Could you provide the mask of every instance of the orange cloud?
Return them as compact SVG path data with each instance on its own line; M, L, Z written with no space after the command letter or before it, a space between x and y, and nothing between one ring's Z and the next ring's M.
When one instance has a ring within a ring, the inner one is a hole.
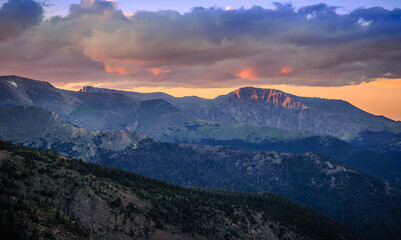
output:
M105 66L105 71L108 73L112 73L113 71L113 70L110 66L106 65Z
M114 71L118 73L120 75L125 75L127 72L125 68L121 67L122 68L115 68Z
M242 78L240 79L244 79L255 80L257 77L254 70L250 68L245 68L247 69L244 69L235 76Z
M285 73L283 74L289 73L293 70L289 67L285 66L280 70L280 73Z
M108 73L117 73L122 76L126 74L127 72L125 68L121 67L119 67L113 68L106 64L105 65L105 71Z
M157 75L161 73L161 70L157 68L153 68L152 70L151 68L151 72L155 75Z
M168 73L171 71L164 69L157 68L153 68L149 71L151 71L153 75L158 75L162 73Z

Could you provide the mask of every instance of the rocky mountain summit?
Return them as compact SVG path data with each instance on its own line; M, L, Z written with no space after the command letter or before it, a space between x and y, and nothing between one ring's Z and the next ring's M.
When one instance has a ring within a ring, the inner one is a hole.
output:
M350 140L359 136L361 132L368 130L373 131L380 131L401 132L401 123L392 120L381 116L376 116L359 109L347 102L340 100L333 100L317 98L298 97L278 90L270 89L264 89L249 87L244 87L211 100L201 99L191 99L191 102L185 98L165 99L183 111L203 119L215 121L234 121L252 124L267 126L275 128L291 130L306 130L318 133L330 135L345 140Z
M232 102L236 101L245 102L249 103L256 102L268 105L271 105L277 108L281 107L287 109L292 109L296 110L309 108L300 102L292 98L292 96L281 91L276 90L272 89L262 89L250 87L247 87L238 89L231 93L226 96L228 102Z

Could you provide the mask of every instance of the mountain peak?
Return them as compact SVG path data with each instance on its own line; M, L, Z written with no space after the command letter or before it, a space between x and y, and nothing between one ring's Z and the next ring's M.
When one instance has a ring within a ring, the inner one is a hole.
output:
M280 106L284 108L291 109L304 109L308 107L297 100L296 101L296 97L281 91L274 89L265 89L250 87L245 87L237 89L233 92L232 96L238 100L242 102L256 102L270 104L274 105L276 107Z
M86 93L93 92L98 92L96 91L97 89L97 88L90 86L84 86L78 91L81 92Z
M7 75L3 76L0 76L0 82L3 82L9 85L10 87L17 88L21 85L23 85L27 87L30 86L34 86L34 85L38 86L39 85L54 88L49 82L41 81L27 78L14 75Z
M251 99L253 99L257 100L262 93L262 95L265 94L267 92L282 92L274 89L266 89L251 87L247 86L249 87L243 87L236 90L234 92L237 96L239 99L244 98L251 97Z

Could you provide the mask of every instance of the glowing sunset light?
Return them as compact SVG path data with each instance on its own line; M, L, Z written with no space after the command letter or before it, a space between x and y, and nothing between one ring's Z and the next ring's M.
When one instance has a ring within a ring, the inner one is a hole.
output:
M122 76L126 74L127 72L125 68L121 67L117 67L113 68L108 65L105 65L105 71L108 73L117 73Z
M256 74L255 74L253 69L248 68L246 69L245 69L238 73L236 76L242 79L246 79L253 80L257 79L257 78Z
M152 68L151 71L154 75L158 75L162 73L167 73L170 71L168 70L157 68Z
M113 70L110 66L106 65L105 66L105 71L108 73L112 73L113 71Z
M116 72L120 75L125 75L127 73L126 69L121 67L118 67L113 70Z
M161 72L160 69L156 68L154 68L150 71L155 75L161 74L159 73Z
M293 70L289 67L285 66L280 70L280 73L285 73L283 74L288 73L289 73Z

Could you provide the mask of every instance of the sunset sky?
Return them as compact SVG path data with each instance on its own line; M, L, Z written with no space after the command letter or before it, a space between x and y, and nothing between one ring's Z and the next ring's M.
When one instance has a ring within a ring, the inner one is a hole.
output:
M343 99L373 114L383 115L401 121L401 0L344 1L307 0L278 3L271 1L245 0L161 1L101 1L97 0L67 1L0 0L0 75L18 75L50 82L57 87L76 90L85 85L146 92L163 91L175 96L196 95L209 98L224 94L239 87L250 86L278 89L301 96Z

